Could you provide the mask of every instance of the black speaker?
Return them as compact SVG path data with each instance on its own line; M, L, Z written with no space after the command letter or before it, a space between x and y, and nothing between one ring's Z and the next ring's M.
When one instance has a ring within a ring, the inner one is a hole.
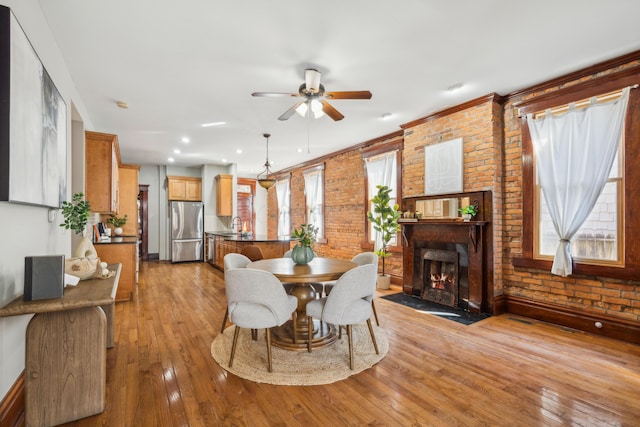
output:
M41 256L25 257L25 268L24 301L38 300L60 298L63 296L64 288L64 255L54 255L50 256Z

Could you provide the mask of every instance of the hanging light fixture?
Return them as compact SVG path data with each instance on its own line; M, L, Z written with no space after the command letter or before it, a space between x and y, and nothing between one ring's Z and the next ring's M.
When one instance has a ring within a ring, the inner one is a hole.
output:
M270 178L271 173L270 166L268 150L269 138L271 135L267 133L263 134L266 140L266 156L265 169L257 176L257 180L259 185L267 190L275 185L276 181L274 178Z

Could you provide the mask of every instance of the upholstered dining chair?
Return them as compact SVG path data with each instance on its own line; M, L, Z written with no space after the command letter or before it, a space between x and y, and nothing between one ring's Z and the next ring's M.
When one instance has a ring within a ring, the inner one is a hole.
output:
M350 260L359 265L374 264L377 272L379 259L377 254L373 252L364 252L356 255ZM375 295L371 298L371 302L373 314L376 321L376 325L380 326L374 301L375 296L376 282L374 278L373 287L374 291L373 295ZM331 282L324 283L324 291L327 296L331 293L332 288L335 283L335 281Z
M371 322L371 302L375 289L372 285L375 281L377 270L374 264L366 264L347 271L337 280L329 296L308 302L306 306L309 327L308 334L308 351L312 352L313 318L341 327L346 326L348 338L349 352L349 368L353 370L353 340L352 325L366 320L376 354L380 354Z
M236 268L244 268L252 261L246 256L241 254L235 253L229 253L224 256L224 269L225 273L230 270ZM228 308L226 308L224 316L221 327L221 333L223 333L227 322L228 316Z
M315 290L316 299L321 298L324 294L324 287L323 283L317 282L307 283ZM293 283L282 283L288 294L295 284ZM292 258L292 249L288 249L283 255L283 258ZM314 254L315 256L315 251Z
M225 283L228 305L229 319L235 324L235 328L229 363L230 368L233 364L240 328L255 329L265 329L266 335L268 362L268 371L272 373L271 328L282 325L293 316L294 337L297 331L295 330L297 301L296 297L286 294L279 280L271 272L246 268L238 268L225 271Z
M244 245L241 251L241 254L247 256L252 262L264 259L264 256L262 251L260 247L256 245Z

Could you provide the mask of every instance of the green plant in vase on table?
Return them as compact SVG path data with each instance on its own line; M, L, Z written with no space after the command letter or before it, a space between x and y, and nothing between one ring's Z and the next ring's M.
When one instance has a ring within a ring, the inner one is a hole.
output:
M64 218L64 222L59 226L72 230L77 234L82 235L85 231L91 209L89 201L84 200L84 193L77 193L72 196L72 202L64 201L62 203L62 214Z
M301 224L300 228L293 229L292 237L299 240L292 250L292 259L296 264L305 265L312 260L315 255L312 246L316 240L319 229L312 224Z
M390 282L390 276L386 275L385 270L385 258L390 255L389 248L390 241L397 233L400 227L398 221L402 215L398 204L391 205L390 188L382 185L377 185L378 193L370 200L373 204L374 210L367 212L367 216L377 234L377 238L376 247L378 248L375 252L382 260L382 273L378 279L378 287L382 289L388 289Z
M108 223L114 226L114 232L117 236L118 235L122 234L123 231L121 227L126 224L127 220L127 216L126 214L122 217L118 217L117 215L113 214L112 213L108 219L107 218L107 223Z

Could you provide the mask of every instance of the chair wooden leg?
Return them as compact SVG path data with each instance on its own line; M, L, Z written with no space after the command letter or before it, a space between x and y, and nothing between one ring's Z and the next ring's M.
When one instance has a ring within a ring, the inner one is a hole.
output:
M370 319L367 319L367 323L372 340L375 350L376 354L379 354L379 351L372 326L371 321Z
M232 367L232 365L236 349L237 342L240 329L237 325L235 328L232 346L230 358L229 363L229 367Z
M375 306L374 302L372 299L371 303L374 316L376 321L376 325L379 326L380 326L380 324L378 318L377 312Z
M353 353L352 332L352 325L348 325L346 326L348 339L349 353L349 365L351 370L353 370Z
M224 333L224 331L228 317L228 306L227 309L225 311L224 317L222 322L221 331L219 332Z
M297 342L297 311L293 311L292 318L292 323L293 339L293 343L296 344Z
M267 347L268 359L268 372L272 372L272 359L271 338L271 332L270 328L265 328L266 334Z
M258 333L257 329L251 329L251 336L253 341L257 341L257 331Z
M312 352L312 348L313 330L313 320L311 316L307 316L308 326L308 341L307 345L308 349L308 352Z

